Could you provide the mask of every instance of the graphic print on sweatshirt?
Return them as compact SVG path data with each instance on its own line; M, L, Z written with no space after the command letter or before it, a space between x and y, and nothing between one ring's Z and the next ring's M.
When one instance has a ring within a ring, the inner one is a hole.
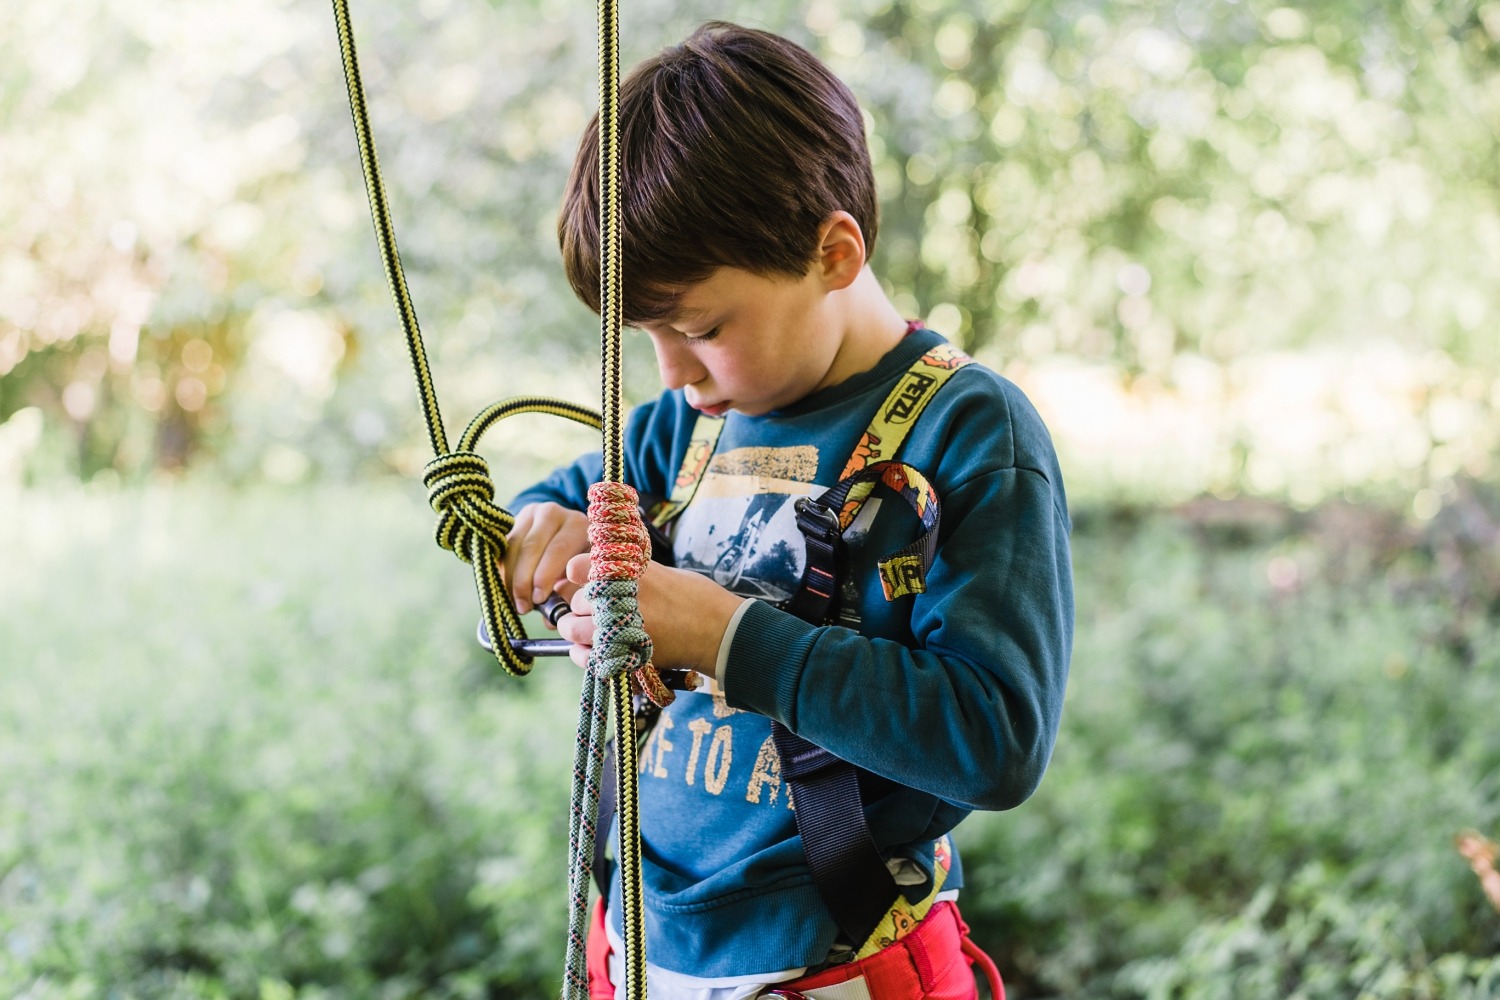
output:
M673 544L676 566L704 574L734 593L775 603L790 599L801 579L806 563L804 539L796 523L795 499L824 492L813 480L817 476L819 453L814 444L785 447L740 447L713 456L694 499L674 524ZM843 537L851 546L860 544L879 506L879 499L870 500ZM858 627L858 618L840 623ZM852 609L852 601L840 601L841 607Z
M682 692L662 714L639 758L641 809L653 817L649 832L642 831L647 864L667 864L676 879L705 888L735 870L788 863L759 856L763 845L786 845L795 834L794 804L783 782L768 718L728 707L719 686L711 681L695 692ZM740 447L714 456L690 505L671 526L676 566L704 574L737 594L776 603L788 599L800 583L806 561L804 539L796 523L794 503L798 497L821 494L826 487L816 483L819 453L814 445L785 447ZM854 546L863 540L879 505L878 497L869 501L843 537ZM852 595L841 601L841 624L858 627Z

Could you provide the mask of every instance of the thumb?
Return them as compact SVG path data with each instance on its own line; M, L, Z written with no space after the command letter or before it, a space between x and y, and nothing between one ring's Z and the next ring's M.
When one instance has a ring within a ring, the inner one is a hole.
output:
M589 581L590 558L587 552L573 556L567 563L566 574L569 581L580 586L585 585Z

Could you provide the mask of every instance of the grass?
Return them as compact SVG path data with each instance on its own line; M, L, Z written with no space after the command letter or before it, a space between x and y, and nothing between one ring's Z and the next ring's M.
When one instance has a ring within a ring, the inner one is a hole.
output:
M555 994L563 943L565 814L577 673L546 662L527 680L505 679L472 641L476 607L467 568L431 544L427 509L410 489L380 486L237 494L200 486L128 492L21 492L0 500L0 750L0 995L32 998L531 998ZM1225 997L1476 997L1500 995L1500 922L1452 844L1463 829L1500 833L1500 567L1456 515L1415 533L1398 519L1358 509L1271 517L1119 512L1081 511L1075 551L1080 617L1064 730L1043 789L1018 811L972 817L960 830L969 886L964 908L979 940L1002 960L1014 996Z

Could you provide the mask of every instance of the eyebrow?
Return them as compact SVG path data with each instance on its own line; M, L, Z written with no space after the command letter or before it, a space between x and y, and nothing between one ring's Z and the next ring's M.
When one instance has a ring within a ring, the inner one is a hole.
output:
M663 322L675 328L679 328L685 324L692 325L696 322L700 322L708 315L708 310L688 308L672 312L663 318Z

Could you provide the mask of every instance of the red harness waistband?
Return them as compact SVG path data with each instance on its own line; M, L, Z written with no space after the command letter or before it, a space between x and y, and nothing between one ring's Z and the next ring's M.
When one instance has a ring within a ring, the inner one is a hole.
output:
M844 985L837 995L857 1000L976 1000L977 991L971 966L977 966L987 980L994 1000L1005 1000L1004 986L994 962L968 938L968 928L954 903L945 901L936 905L914 930L888 947L865 959L840 965L772 987L760 996L788 1000L817 1000L816 990ZM608 963L610 948L605 931L603 906L597 905L587 947L591 1000L615 1000L615 991L609 980Z

